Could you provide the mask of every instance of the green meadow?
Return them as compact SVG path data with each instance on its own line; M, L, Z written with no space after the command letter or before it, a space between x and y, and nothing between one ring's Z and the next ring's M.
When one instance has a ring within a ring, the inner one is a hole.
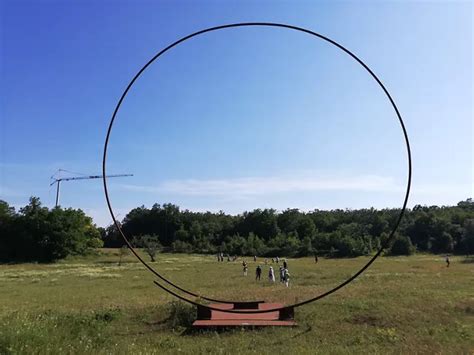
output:
M166 353L221 354L253 354L402 353L442 353L465 354L474 353L474 261L463 257L451 257L451 265L448 269L441 255L419 255L407 257L380 257L368 270L352 283L324 299L296 309L297 328L234 329L215 331L195 331L189 327L195 313L192 307L177 301L153 284L154 277L131 255L126 255L119 266L119 250L105 249L87 257L69 258L54 264L0 264L0 354L78 354L162 354ZM266 266L263 259L258 259L264 270L262 282L255 282L254 275L256 264L248 257L249 276L242 276L241 261L218 263L215 257L209 255L159 254L153 266L161 273L185 288L214 298L243 300L260 299L290 303L303 300L330 289L343 281L367 262L369 258L330 259L320 258L317 264L310 258L288 259L291 276L290 287L268 283L266 276L271 260Z

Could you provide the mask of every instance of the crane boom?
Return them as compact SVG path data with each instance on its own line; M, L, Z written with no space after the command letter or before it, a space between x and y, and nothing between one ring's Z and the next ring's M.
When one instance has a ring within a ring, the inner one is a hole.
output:
M66 178L62 178L56 179L49 185L51 186L56 183L60 181L80 180L87 179L96 179L101 178L104 176L102 175L89 175L91 176L74 177ZM111 175L108 175L106 176L107 178L112 177L124 177L133 176L133 174L115 174Z
M88 176L73 177L63 178L54 178L54 181L49 185L51 186L55 184L57 184L56 198L56 202L55 206L57 207L59 202L59 197L60 185L61 181L81 180L92 179L97 179L105 177L102 175L90 175ZM129 177L134 175L132 174L113 174L111 175L106 175L107 178L116 177Z

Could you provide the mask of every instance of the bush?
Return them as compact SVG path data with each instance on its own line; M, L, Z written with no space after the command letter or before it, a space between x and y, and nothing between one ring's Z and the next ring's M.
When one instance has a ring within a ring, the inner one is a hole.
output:
M178 240L174 242L173 241L172 246L173 252L180 253L192 253L193 249L193 246L190 244L189 243Z
M410 238L408 237L402 236L398 236L394 241L390 249L388 254L393 256L400 255L411 255L415 252L415 248L412 243Z
M98 238L91 238L87 243L88 248L93 249L95 249L102 248L104 244L103 240Z
M193 306L188 304L181 301L172 301L169 305L169 310L170 314L167 320L168 325L172 328L184 327L186 328L191 327L193 323L196 319L196 310Z

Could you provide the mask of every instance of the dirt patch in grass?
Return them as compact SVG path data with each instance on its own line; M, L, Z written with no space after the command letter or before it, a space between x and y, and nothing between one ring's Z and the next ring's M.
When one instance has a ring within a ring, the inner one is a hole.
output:
M455 310L459 312L461 312L471 316L474 316L474 299L470 299L459 303L455 306Z
M389 327L393 327L393 323L389 320L377 315L367 314L358 314L346 320L350 323L357 325L364 325L374 327L383 327L381 328Z

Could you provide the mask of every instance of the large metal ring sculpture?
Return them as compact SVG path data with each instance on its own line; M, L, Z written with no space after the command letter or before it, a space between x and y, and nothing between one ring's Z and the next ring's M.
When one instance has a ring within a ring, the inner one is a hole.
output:
M403 134L407 150L408 170L407 184L405 196L402 208L393 229L376 254L358 271L349 278L335 287L325 292L307 300L291 305L275 308L263 310L224 310L201 304L177 294L163 285L155 281L155 284L172 295L182 300L197 306L206 307L211 310L229 313L266 313L280 311L292 307L298 307L321 299L331 294L345 286L351 282L361 274L375 261L394 238L395 233L403 217L408 201L411 186L412 164L410 145L406 129L403 120L395 103L388 91L380 80L366 64L353 53L335 41L327 37L310 30L295 26L279 23L257 22L249 23L237 23L218 26L201 30L186 36L169 45L158 53L143 66L133 78L127 86L114 110L108 129L105 142L103 155L102 168L104 191L108 208L115 225L125 242L132 252L144 266L156 276L167 284L189 295L208 301L223 303L234 303L237 301L218 300L195 293L185 289L175 284L163 276L154 269L139 256L125 235L114 214L107 189L106 169L107 149L113 125L121 105L127 94L135 82L152 63L169 50L181 43L194 37L210 32L232 28L243 27L274 27L287 29L302 32L323 40L335 46L350 56L364 68L377 83L383 91L390 102L398 118Z

